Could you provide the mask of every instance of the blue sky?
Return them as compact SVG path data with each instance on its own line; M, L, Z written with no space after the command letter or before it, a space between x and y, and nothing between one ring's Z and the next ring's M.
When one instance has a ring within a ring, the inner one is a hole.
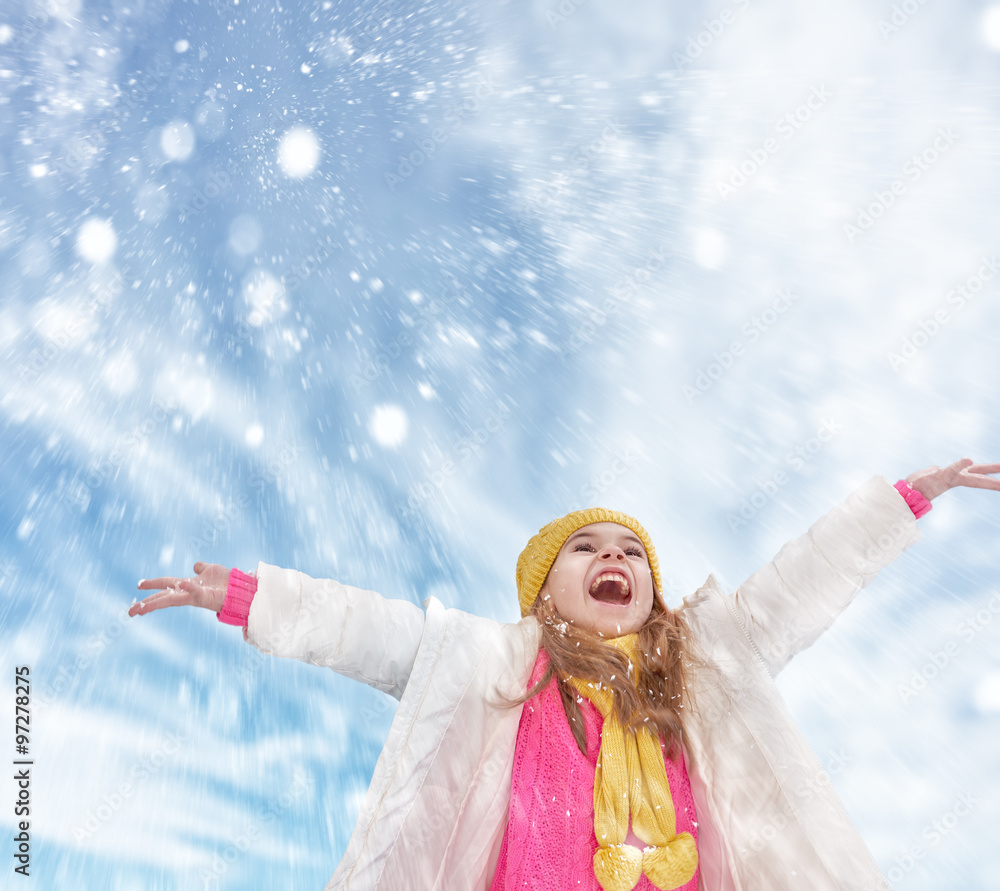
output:
M186 572L197 558L253 569L259 559L420 603L424 597L506 621L517 617L513 564L528 537L549 519L594 502L635 514L652 533L673 604L714 573L730 591L870 475L896 478L964 456L1000 461L997 409L997 239L1000 7L977 3L735 2L727 4L567 3L292 4L31 2L5 3L0 20L0 434L2 438L0 644L8 667L30 665L33 684L32 852L36 887L193 888L215 873L222 888L322 887L342 854L393 712L383 695L311 666L265 659L207 613L173 609L133 622L124 615L139 577ZM780 675L779 686L894 888L988 888L997 871L1000 577L996 553L1000 501L982 490L945 493L921 524L925 538L883 573L824 637ZM13 716L13 680L1 695Z

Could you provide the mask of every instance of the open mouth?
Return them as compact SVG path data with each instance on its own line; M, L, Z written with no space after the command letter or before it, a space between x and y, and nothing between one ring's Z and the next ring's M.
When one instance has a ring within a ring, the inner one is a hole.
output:
M592 583L589 591L590 597L599 602L622 606L627 606L631 600L631 592L628 581L620 572L606 572L600 574Z

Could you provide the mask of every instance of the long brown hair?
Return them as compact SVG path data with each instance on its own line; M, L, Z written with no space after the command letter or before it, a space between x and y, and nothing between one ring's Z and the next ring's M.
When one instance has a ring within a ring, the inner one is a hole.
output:
M511 707L525 703L543 690L553 677L557 678L561 701L574 738L581 752L587 756L585 728L575 689L567 681L572 677L599 681L613 691L613 710L624 727L634 729L645 727L664 738L668 755L673 756L683 739L684 713L691 708L691 700L687 688L687 670L695 659L687 622L681 614L668 609L655 590L650 615L638 633L638 663L629 675L629 659L622 651L606 644L601 636L568 623L559 616L550 597L538 596L530 612L541 624L541 646L549 655L549 664L538 682L518 698L507 703Z

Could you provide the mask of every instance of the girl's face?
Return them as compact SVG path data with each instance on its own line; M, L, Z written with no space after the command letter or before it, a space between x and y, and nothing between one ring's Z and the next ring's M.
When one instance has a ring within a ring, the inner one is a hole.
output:
M639 538L628 528L612 522L599 522L582 527L567 538L560 550L539 593L542 598L548 596L561 618L576 626L612 638L636 632L644 625L652 609L654 585L645 550Z

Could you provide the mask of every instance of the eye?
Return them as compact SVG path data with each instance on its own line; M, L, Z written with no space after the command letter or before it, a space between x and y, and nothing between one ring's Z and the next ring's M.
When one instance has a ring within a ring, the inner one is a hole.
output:
M633 555L644 559L644 555L641 549L636 546L630 546L625 553ZM594 546L589 543L581 543L573 548L574 552L585 549L589 551L593 551L595 550Z

